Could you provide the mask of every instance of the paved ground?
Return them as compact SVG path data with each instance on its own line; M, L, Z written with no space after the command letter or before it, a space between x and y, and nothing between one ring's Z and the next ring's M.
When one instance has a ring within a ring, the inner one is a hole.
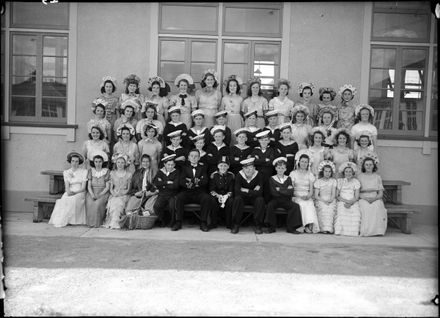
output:
M318 234L314 235L291 235L280 229L274 234L255 235L251 229L243 228L238 235L233 235L220 228L204 234L194 225L177 232L166 229L123 231L72 226L56 229L46 223L32 223L30 214L9 213L4 222L6 293L5 314L9 316L37 315L202 315L337 316L438 316L438 308L429 301L438 293L438 251L437 226L415 226L413 235L405 235L391 228L385 237L357 238Z

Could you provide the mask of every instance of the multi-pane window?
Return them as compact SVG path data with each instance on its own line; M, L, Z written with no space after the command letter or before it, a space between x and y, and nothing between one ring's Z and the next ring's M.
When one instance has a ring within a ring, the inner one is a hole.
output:
M67 110L68 48L68 34L61 32L40 31L41 29L68 30L68 3L54 6L45 6L40 3L25 3L13 2L11 8L9 54L10 58L9 79L9 98L10 104L9 121L14 122L65 123ZM20 31L23 27L27 31Z
M431 26L429 2L382 2L374 4L370 69L369 92L369 102L375 109L375 124L381 134L396 135L423 135L425 130L425 116L427 101L426 95L428 85L434 85L433 80L427 78L429 55L430 38ZM436 112L437 106L432 103L438 103L432 99L431 104L431 110ZM435 118L429 125L433 126L438 125Z

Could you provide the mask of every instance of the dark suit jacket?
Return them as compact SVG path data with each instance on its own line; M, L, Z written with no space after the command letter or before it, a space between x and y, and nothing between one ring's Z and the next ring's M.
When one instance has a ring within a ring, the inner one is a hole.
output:
M180 176L180 185L185 191L189 191L200 192L198 191L206 192L207 190L208 179L206 166L200 163L197 164L195 177L191 165L188 161L186 164L182 166ZM193 184L192 188L188 188L187 184L190 179ZM194 185L195 178L199 179L198 185Z

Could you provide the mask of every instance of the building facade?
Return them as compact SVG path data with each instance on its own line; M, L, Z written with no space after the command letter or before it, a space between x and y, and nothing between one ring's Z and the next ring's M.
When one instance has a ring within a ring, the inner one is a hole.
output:
M375 107L375 124L379 132L377 150L381 160L380 173L383 179L408 181L412 185L403 187L403 203L419 206L422 212L414 217L417 222L437 224L438 202L438 146L437 135L438 115L437 21L428 2L357 2L203 3L73 3L44 1L48 3L7 2L1 17L1 76L3 185L4 211L32 211L31 203L23 200L28 195L47 192L48 177L40 174L41 170L62 170L67 167L66 154L74 149L79 151L87 137L86 123L91 117L91 101L98 96L102 77L109 74L117 79L116 95L120 95L124 89L122 80L132 72L141 78L140 92L146 94L146 82L150 76L161 75L175 92L174 79L180 73L191 73L198 89L203 70L215 68L222 79L234 73L246 80L254 76L261 76L265 96L271 98L275 79L288 78L293 85L289 92L290 100L298 100L297 83L310 80L317 87L330 86L336 89L349 82L358 89L353 104L366 103Z

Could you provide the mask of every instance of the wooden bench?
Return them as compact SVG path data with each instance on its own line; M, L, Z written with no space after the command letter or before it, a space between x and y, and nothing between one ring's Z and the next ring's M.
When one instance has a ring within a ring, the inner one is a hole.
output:
M25 201L33 201L33 222L36 223L40 222L44 219L50 219L55 203L57 199L61 198L61 195L43 195L29 198L25 198Z
M383 199L385 203L400 204L402 204L402 186L411 184L410 182L399 180L383 180L382 182L385 189L384 193L383 194Z
M55 170L46 170L41 172L42 175L49 175L50 178L49 183L49 194L53 195L54 194L61 194L65 192L65 189L63 175L63 171Z
M387 210L388 220L390 224L395 226L400 229L403 233L407 234L411 234L412 216L415 213L419 213L420 210L409 205L397 204L390 204L388 202L385 206Z

